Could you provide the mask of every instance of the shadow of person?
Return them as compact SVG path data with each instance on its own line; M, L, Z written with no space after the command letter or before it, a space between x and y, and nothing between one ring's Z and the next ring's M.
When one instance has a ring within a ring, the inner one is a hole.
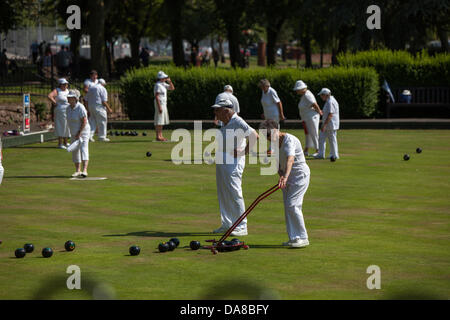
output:
M206 232L186 232L154 231L140 231L136 232L132 232L121 234L115 234L103 235L103 237L124 237L129 236L150 237L169 237L200 236L211 236L212 233Z

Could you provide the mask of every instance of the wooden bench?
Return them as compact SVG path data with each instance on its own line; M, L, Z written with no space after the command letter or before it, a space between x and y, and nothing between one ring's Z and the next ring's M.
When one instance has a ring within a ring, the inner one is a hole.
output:
M396 88L392 90L392 93L396 102L394 103L390 102L386 103L386 115L389 119L391 115L391 109L399 107L408 108L421 108L425 109L432 108L443 108L450 109L450 87L405 87L403 88ZM411 103L399 102L401 94L405 89L411 91ZM450 118L450 111L449 116Z

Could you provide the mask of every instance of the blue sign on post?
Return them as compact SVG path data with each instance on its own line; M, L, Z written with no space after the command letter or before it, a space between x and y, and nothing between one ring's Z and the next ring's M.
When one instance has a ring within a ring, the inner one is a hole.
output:
M31 127L30 126L31 115L30 108L30 94L28 93L23 95L23 132L25 133L30 132Z

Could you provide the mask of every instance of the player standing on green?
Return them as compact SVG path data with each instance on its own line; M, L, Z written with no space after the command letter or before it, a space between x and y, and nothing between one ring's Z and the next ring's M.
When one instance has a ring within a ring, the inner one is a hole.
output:
M298 248L304 247L309 245L308 236L305 225L302 210L303 199L309 185L310 179L310 170L306 162L301 143L298 138L288 133L282 132L278 129L278 123L272 120L266 120L260 125L260 129L267 129L267 137L273 145L279 144L279 169L278 173L280 177L278 184L283 193L286 227L289 238L289 242L284 242L283 245Z
M322 127L320 131L319 140L319 150L318 155L314 157L318 159L325 159L326 143L327 137L330 145L330 158L339 159L338 147L337 138L337 130L339 130L339 105L335 98L331 95L331 91L327 88L323 88L318 94L325 103L323 108L323 112Z

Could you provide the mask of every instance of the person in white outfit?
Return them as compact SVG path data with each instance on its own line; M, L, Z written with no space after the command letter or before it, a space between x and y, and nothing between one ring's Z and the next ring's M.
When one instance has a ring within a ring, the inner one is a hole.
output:
M339 130L339 105L336 99L331 95L331 91L327 88L323 88L318 94L325 103L323 109L323 114L322 125L319 138L319 150L318 154L315 158L321 159L325 159L326 143L326 139L328 139L330 146L330 158L339 159L338 147L337 138L337 130Z
M67 124L66 112L68 105L67 96L69 91L68 88L69 82L63 78L58 80L58 87L48 94L48 98L52 103L52 119L55 124L55 133L58 138L58 148L62 149L66 149L68 145L68 137L70 137L69 130Z
M233 111L237 114L239 115L240 111L239 101L233 93L233 89L231 85L226 85L224 86L224 90L222 93L218 94L215 100L215 104L222 100L227 100L227 99L231 101L233 105ZM220 120L215 119L214 122L216 125L221 126L224 124L219 121Z
M302 80L298 80L293 89L298 95L302 95L300 101L298 105L300 115L304 129L306 142L305 143L304 153L307 157L309 154L308 152L309 148L313 148L317 151L311 156L316 156L318 152L318 141L320 116L323 114L317 102L313 93L308 89L306 84Z
M98 74L96 70L91 70L90 74L90 78L86 79L83 84L83 88L84 94L87 94L89 89L92 85L94 85L98 84Z
M285 116L284 116L282 103L275 89L272 88L269 81L267 79L263 79L259 81L259 86L262 91L261 103L263 107L263 113L261 116L263 119L276 121L278 123L281 121L285 120Z
M2 149L2 145L1 136L0 138L0 185L1 185L4 173L4 169L2 165L3 158Z
M67 125L66 111L69 104L67 101L67 95L69 92L69 82L63 78L58 80L58 87L48 94L48 98L52 103L52 119L55 123L55 133L58 138L58 148L62 149L66 149L68 145L67 141L70 136L69 129Z
M72 177L87 177L88 173L87 171L89 160L89 148L90 128L86 108L79 101L80 95L77 90L71 90L68 95L69 107L67 110L67 118L71 134L74 140L67 150L72 153L72 159L76 170Z
M154 104L155 111L154 116L154 121L156 132L156 141L167 141L167 139L163 137L162 130L163 126L169 124L169 116L167 106L167 91L170 90L170 91L175 90L175 88L169 76L162 71L159 71L157 75L157 81L154 87L154 97L155 95Z
M108 103L108 94L106 88L106 81L103 79L99 79L98 84L94 84L89 87L88 92L86 96L87 104L87 108L89 111L89 122L91 131L90 140L92 142L96 142L93 138L97 129L99 140L106 142L110 141L107 137L107 114L112 112L112 111Z
M277 122L271 120L266 120L260 125L260 129L267 129L267 137L274 144L279 143L279 180L278 185L282 190L283 196L286 226L289 240L282 245L297 248L308 246L309 242L302 211L303 198L308 188L310 180L310 170L306 162L301 143L298 138L288 133L279 131Z
M285 120L282 103L275 89L271 87L269 80L265 79L261 79L259 83L259 87L261 88L262 92L261 103L263 107L264 113L260 116L266 120L273 120L279 124L280 122ZM273 154L273 149L269 144L268 154Z
M217 233L222 233L229 229L233 224L245 211L245 205L242 192L242 177L245 166L245 156L252 148L258 137L256 131L249 126L246 122L233 111L233 103L229 100L222 100L212 106L217 119L223 122L223 126L218 131L217 137L218 145L216 155L216 181L219 205L221 217L221 226L212 232ZM244 236L248 234L247 227L247 221L245 218L230 235L236 236ZM246 138L249 138L249 143L246 142Z

